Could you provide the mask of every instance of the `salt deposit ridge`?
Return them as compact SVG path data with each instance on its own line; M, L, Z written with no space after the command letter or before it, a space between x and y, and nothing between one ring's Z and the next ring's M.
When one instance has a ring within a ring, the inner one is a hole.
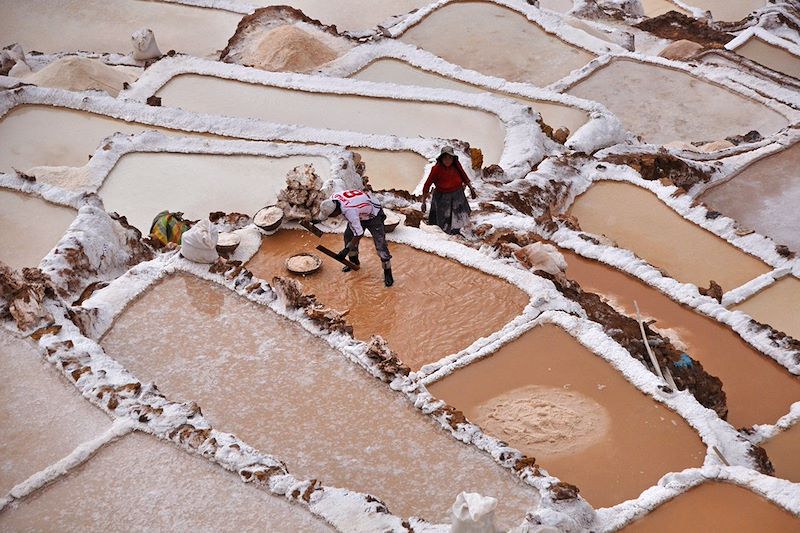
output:
M8 384L0 390L0 530L99 529L462 532L469 513L452 506L461 491L496 498L496 504L468 495L476 531L706 530L718 526L753 531L795 531L800 523L800 470L795 447L800 430L800 233L794 200L800 198L800 5L795 1L647 0L389 0L385 1L117 0L64 7L40 2L0 2L0 342L0 364ZM395 221L387 229L395 284L385 288L370 238L362 241L360 270L349 273L315 246L339 250L345 223L337 217L318 224L322 238L307 230L326 196L350 188L372 191ZM468 227L454 237L429 224L420 209L423 184L444 146L452 146L476 190ZM152 218L164 211L181 214L162 231L190 231L167 245L148 235ZM225 236L228 248L208 246L206 263L191 250L200 229ZM287 271L287 258L299 253L319 255L322 267L306 275ZM281 217L253 217L266 205Z

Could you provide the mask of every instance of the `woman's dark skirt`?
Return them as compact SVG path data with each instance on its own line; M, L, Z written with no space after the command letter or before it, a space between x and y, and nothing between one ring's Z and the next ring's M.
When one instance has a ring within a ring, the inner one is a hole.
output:
M437 225L445 232L451 234L459 233L459 230L469 223L469 215L471 211L463 187L453 192L441 193L434 190L433 194L428 219L428 223Z

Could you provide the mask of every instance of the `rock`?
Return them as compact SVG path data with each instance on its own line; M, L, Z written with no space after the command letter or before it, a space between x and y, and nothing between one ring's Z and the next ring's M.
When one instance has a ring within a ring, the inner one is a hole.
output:
M701 170L691 166L683 160L668 153L659 153L657 154L625 154L608 156L604 161L615 164L625 164L637 171L645 180L653 181L668 178L676 185L686 190L698 183L708 181L711 177Z
M473 170L477 171L481 169L483 165L484 159L483 154L481 150L477 148L470 148L469 152L471 160L471 165Z
M728 137L725 139L735 145L746 144L757 142L763 140L763 136L756 130L752 130L744 135L739 135Z
M28 331L43 322L53 322L53 317L44 307L46 297L53 297L55 292L49 277L36 268L23 268L21 272L14 270L0 260L0 315L10 315L14 320L21 331Z
M131 41L133 49L132 55L135 60L144 61L158 58L162 56L157 44L153 31L148 28L143 28L134 32L131 36Z
M699 147L699 150L704 153L711 153L715 152L730 149L736 146L728 140L718 140L720 141L715 141L704 144Z
M638 29L646 31L658 37L672 41L689 40L697 43L705 47L721 48L735 37L731 34L722 32L710 27L707 21L702 21L675 11L671 11L657 17L647 19L635 25Z
M565 144L570 134L570 130L565 127L560 127L554 131L552 136L553 140L561 144Z
M550 490L553 495L553 498L558 501L565 500L575 499L578 497L579 489L577 486L564 482L558 482L550 487Z
M699 293L704 296L708 296L715 299L718 303L722 303L722 298L724 293L720 285L713 280L711 280L710 283L709 288L699 288Z
M488 167L484 168L482 172L484 179L499 181L503 181L505 176L505 172L503 168L498 165L494 164Z
M698 53L703 50L703 46L693 41L682 39L669 44L659 54L660 57L672 60L687 60Z
M553 275L561 275L567 270L567 264L563 256L554 245L537 242L520 248L513 254L515 258L529 269L536 270L541 270Z

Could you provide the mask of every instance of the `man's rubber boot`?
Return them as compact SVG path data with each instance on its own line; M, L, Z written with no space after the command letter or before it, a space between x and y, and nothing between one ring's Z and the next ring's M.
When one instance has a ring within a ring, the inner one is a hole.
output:
M394 279L393 277L391 268L385 268L384 271L384 276L385 286L387 287L391 287L394 283Z
M358 256L351 256L347 259L352 263L360 266L360 261ZM342 268L342 272L349 272L353 270L349 267L349 266L345 266Z

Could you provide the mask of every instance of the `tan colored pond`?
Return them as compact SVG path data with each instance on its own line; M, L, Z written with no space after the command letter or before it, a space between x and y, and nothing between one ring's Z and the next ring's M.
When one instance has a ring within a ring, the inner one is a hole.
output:
M312 164L320 178L328 179L330 174L329 160L319 157L298 156L283 158L275 158L260 156L159 153L134 153L123 156L112 170L99 192L108 211L115 211L126 216L129 222L146 233L155 215L164 210L182 211L188 219L206 218L210 212L218 211L246 213L252 215L264 206L275 204L279 190L285 187L285 175L295 167L306 163Z
M110 427L111 421L104 413L84 399L66 379L58 375L58 371L43 362L42 358L30 343L17 338L0 328L0 372L4 377L4 383L0 390L0 427L4 436L0 440L0 494L5 495L10 489L51 464L70 454L79 444L97 437ZM0 529L9 531L3 527L2 518L8 512L0 514Z
M286 462L289 472L299 478L317 478L327 484L369 493L383 500L394 514L421 516L436 522L448 521L450 505L461 490L475 491L499 498L498 525L508 528L519 523L527 510L538 501L538 494L482 453L453 439L402 397L295 324L220 287L186 275L175 275L160 283L131 305L121 316L101 343L108 353L144 380L154 380L162 392L175 401L196 400L215 428L231 432L263 452L271 453ZM164 314L181 308L181 327L173 329L169 336L151 333L160 329Z
M51 531L56 523L58 531L126 531L334 531L304 508L242 482L235 473L228 472L204 458L192 455L174 444L163 442L144 434L131 434L101 449L96 456L66 476L0 514L0 529L7 531Z
M566 91L581 98L602 102L620 119L628 130L643 137L647 143L664 144L674 141L712 141L756 130L766 137L788 125L786 118L762 104L739 95L719 86L701 80L683 72L663 67L621 59L615 59Z
M689 13L669 0L641 0L641 2L644 12L647 17L656 17L671 11L676 11L688 15Z
M59 166L80 167L85 165L98 148L102 139L116 132L129 134L152 130L167 134L196 137L208 137L208 135L176 131L149 125L127 122L100 115L79 111L42 105L23 105L15 108L0 119L0 171L11 171L12 167L24 171L39 166ZM66 183L67 188L74 184Z
M674 345L702 363L706 371L722 380L729 410L728 421L736 428L752 426L757 423L773 423L790 411L791 404L800 399L800 381L781 366L749 345L730 329L719 323L673 301L663 294L640 281L619 271L561 249L568 264L567 277L578 282L584 290L602 295L617 309L632 317L636 317L634 301L638 303L644 320L655 319L654 327L672 341ZM763 394L768 389L771 394Z
M448 61L479 72L513 81L543 86L554 82L586 64L594 58L592 54L569 44L548 33L516 11L488 2L469 1L449 4L437 10L402 35L401 40L415 45L441 57Z
M775 468L775 476L789 480L795 483L800 483L800 455L797 453L800 448L800 425L796 425L791 428L782 432L768 441L760 444L766 451Z
M486 427L488 433L523 451L554 476L578 486L583 496L594 506L609 506L637 496L666 473L702 464L705 449L699 438L683 419L638 391L610 365L590 352L556 325L544 325L535 328L488 357L459 370L428 387L434 396L463 411L468 419ZM509 395L517 399L517 406L508 400Z
M132 51L131 34L142 28L153 29L160 50L165 53L171 49L196 56L217 58L234 32L242 15L214 9L206 9L164 2L120 0L67 0L56 4L48 0L28 0L24 2L11 2L3 4L3 16L0 20L1 46L19 42L27 52L34 50L46 53L65 51L115 52L126 54Z
M794 210L800 201L800 143L780 152L760 160L748 166L731 179L710 189L699 197L708 206L721 212L742 224L772 238L796 251L800 252L800 222Z
M488 161L497 163L502 153L505 136L504 126L496 116L490 113L452 105L299 91L223 79L215 77L185 74L171 79L158 93L164 105L196 112L239 117L250 117L274 122L365 133L395 135L413 138L422 137L458 138L482 149Z
M733 531L745 533L780 532L797 531L798 519L788 512L744 488L725 483L707 482L667 502L623 530L627 533L643 532L684 533L688 531Z
M36 267L39 263L59 241L78 213L73 209L53 204L41 199L18 192L0 188L0 260L15 269L26 267Z
M284 1L264 0L234 0L243 4L254 5L261 7L276 5L289 5L302 11L311 18L320 20L324 24L333 24L341 31L364 31L372 29L395 15L402 15L416 10L429 4L431 0L383 0L366 2L362 0L338 0L334 2L330 0L288 0Z
M378 59L351 77L371 81L450 89L473 93L489 92L505 98L509 98L530 106L541 114L545 122L555 128L565 126L573 133L588 121L588 114L582 110L562 105L525 98L489 90L423 70L398 60L392 59Z
M689 0L684 2L692 6L711 11L713 18L717 21L738 21L744 18L755 10L764 6L767 2L763 0Z
M400 244L389 243L395 284L390 290L384 287L381 265L370 239L364 239L360 246L361 271L344 274L334 260L325 257L323 269L305 278L297 276L307 291L316 294L322 303L340 311L349 310L348 322L353 325L355 338L366 340L374 333L383 336L402 361L414 370L464 349L477 339L494 333L522 312L529 301L528 295L509 283L452 261ZM276 276L294 276L285 269L284 262L289 256L306 251L322 255L314 249L320 243L337 252L343 248L342 236L327 235L321 240L304 231L283 231L263 239L260 251L246 266L258 277L269 280Z
M800 78L800 57L794 55L782 48L770 44L756 37L752 37L744 44L736 49L735 52L741 55L779 72L786 74L795 78Z
M740 304L733 307L733 309L743 311L758 321L767 324L795 338L800 339L800 293L800 280L792 276L787 276L768 287Z
M653 265L662 268L671 276L680 281L692 283L707 288L711 279L720 284L725 292L737 287L772 269L757 259L739 250L720 238L678 215L650 191L628 183L608 181L601 181L594 184L584 193L578 197L569 212L578 218L582 229L591 233L603 234L617 242L619 246L630 250Z
M425 175L425 168L428 163L427 159L414 152L406 151L385 151L356 147L350 147L354 151L360 153L366 166L366 174L369 178L369 183L375 190L398 189L409 191L413 191Z

